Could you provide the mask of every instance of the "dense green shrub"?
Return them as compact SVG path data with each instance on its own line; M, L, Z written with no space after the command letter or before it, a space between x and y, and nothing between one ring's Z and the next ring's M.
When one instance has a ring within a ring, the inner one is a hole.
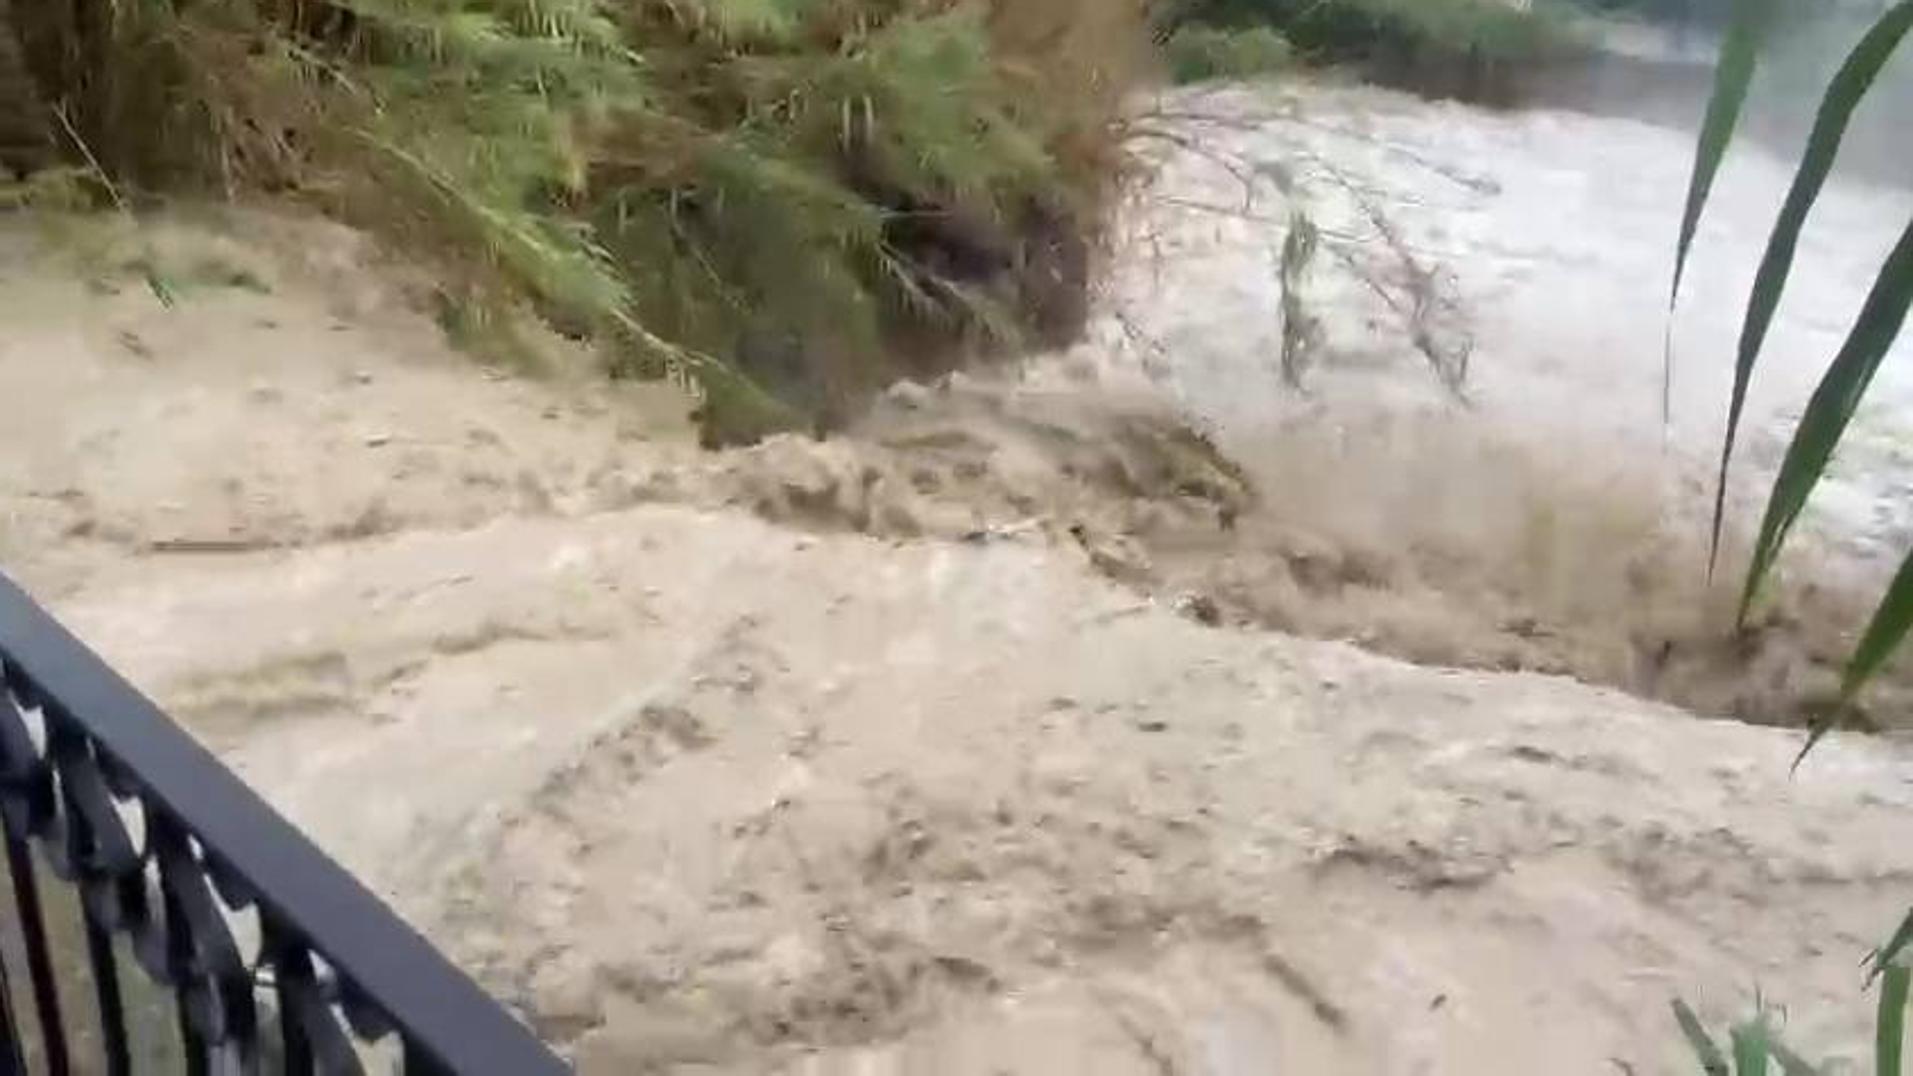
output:
M1520 8L1500 0L1190 0L1185 17L1215 25L1236 26L1264 24L1282 28L1289 39L1302 51L1324 59L1357 58L1384 49L1407 49L1514 57L1527 55L1545 43L1554 30L1545 9Z
M1377 79L1425 91L1471 97L1495 97L1492 84L1498 69L1545 56L1568 40L1565 23L1550 6L1519 8L1502 0L1188 0L1178 10L1178 21L1221 28L1274 27L1291 43L1301 58L1316 63L1353 63Z
M898 371L890 355L928 365L1018 334L1067 335L1078 318L1100 201L1119 161L1116 123L1148 42L1140 0L995 0L349 0L288 4L250 0L12 0L12 24L66 155L134 191L265 192L309 201L440 266L450 308L502 309L526 301L565 331L603 341L613 372L674 373L703 390L714 426L734 435L821 417Z
M1165 44L1165 58L1171 78L1180 83L1192 83L1220 79L1244 79L1271 74L1289 67L1293 52L1286 39L1271 27L1258 25L1236 28L1192 24L1177 28Z

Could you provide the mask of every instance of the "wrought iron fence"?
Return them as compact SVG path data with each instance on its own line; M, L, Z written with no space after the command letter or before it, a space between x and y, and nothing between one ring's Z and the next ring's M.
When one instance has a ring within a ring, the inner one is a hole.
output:
M0 574L0 805L15 916L0 962L0 1075L134 1072L341 1074L400 1065L405 1073L540 1076L567 1070L533 1035L12 583ZM157 1048L134 1033L156 1023L168 1041Z

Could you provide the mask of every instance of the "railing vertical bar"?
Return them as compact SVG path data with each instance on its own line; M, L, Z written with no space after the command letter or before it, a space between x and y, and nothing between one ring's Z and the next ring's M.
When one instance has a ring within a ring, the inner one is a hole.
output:
M96 922L90 913L85 918L87 946L96 990L107 1076L130 1076L131 1069L124 1009L111 935Z
M296 1015L289 996L282 988L277 995L279 1025L282 1043L284 1076L312 1076L314 1071L312 1049L305 1032Z
M167 930L167 960L172 977L177 1013L177 1024L186 1076L206 1076L209 1070L209 1045L197 1029L191 1011L190 996L193 990L205 988L197 980L188 936L189 922L171 879L167 877L167 858L160 854L162 906ZM171 822L162 816L150 815L148 841L155 848L162 847L170 835Z
M25 1076L26 1072L20 1029L14 1013L13 996L4 953L0 953L0 1076Z
M296 987L311 974L311 959L307 952L282 925L270 918L262 922L264 960L274 969L274 998L277 1011L282 1051L284 1076L312 1076L314 1069L313 1047L301 1020Z
M177 1022L186 1076L208 1076L208 1053L207 1046L193 1026L193 1022L188 1010L188 1001L185 991L176 992Z
M74 866L90 971L94 986L106 1076L130 1076L130 1063L122 998L111 932L98 920L100 904L117 900L110 881L89 877L100 843L95 824L81 803L87 775L63 768L58 789L66 822L67 860ZM56 720L57 706L42 706L47 724L48 755L57 768L91 762L83 733L67 719Z
M31 853L24 840L9 827L5 840L7 855L36 1007L42 1032L42 1049L48 1076L67 1076L69 1069L66 1035L55 977L48 949L44 920Z

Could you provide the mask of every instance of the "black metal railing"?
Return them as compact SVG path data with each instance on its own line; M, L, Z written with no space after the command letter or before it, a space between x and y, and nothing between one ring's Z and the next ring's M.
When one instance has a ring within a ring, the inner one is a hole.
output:
M407 1073L539 1075L567 1070L532 1034L4 576L0 576L0 803L15 916L0 954L0 1074L18 1073L355 1073L399 1063ZM155 1024L164 1035L158 1046L141 1039Z

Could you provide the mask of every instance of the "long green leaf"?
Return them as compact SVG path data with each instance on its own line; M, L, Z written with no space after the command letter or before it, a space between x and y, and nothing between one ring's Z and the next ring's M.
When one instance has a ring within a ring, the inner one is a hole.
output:
M1809 735L1794 763L1796 769L1826 734L1841 724L1861 689L1876 674L1913 628L1913 550L1908 555L1889 584L1863 636L1844 671L1840 696L1810 722ZM1907 937L1896 937L1896 942L1888 947L1893 953L1907 944ZM1902 931L1913 928L1913 915ZM1878 963L1892 959L1890 953Z
M1718 169L1730 143L1757 64L1759 49L1775 0L1738 0L1716 64L1714 81L1700 131L1677 242L1675 268L1670 289L1669 312L1664 340L1661 403L1663 426L1670 422L1673 367L1673 313L1677 305L1687 258Z
M1766 1076L1770 1054L1770 1036L1765 1013L1754 1019L1734 1027L1730 1032L1733 1050L1736 1076Z
M1775 1061L1779 1063L1783 1076L1820 1076L1820 1070L1785 1045L1777 1036L1772 1036L1768 1042L1769 1049Z
M1684 1000L1676 998L1672 1002L1672 1008L1679 1027L1689 1043L1707 1076L1729 1076L1728 1064L1725 1056L1709 1036L1697 1016Z
M1890 964L1896 961L1900 954L1913 945L1913 908L1910 908L1907 914L1886 944L1869 958L1870 970L1868 981L1869 985Z
M1791 269L1801 229L1833 165L1854 110L1913 23L1913 0L1904 0L1884 13L1855 47L1826 90L1800 164L1760 263L1740 333L1727 427L1722 449L1710 546L1709 569L1711 574L1718 552L1724 515L1727 474L1752 373Z
M1901 1076L1905 1021L1908 1004L1909 985L1913 982L1913 972L1903 965L1891 963L1884 971L1876 1025L1876 1076Z
M1733 17L1722 42L1711 93L1699 136L1678 238L1674 276L1670 294L1670 311L1677 302L1688 252L1716 175L1733 134L1757 64L1759 49L1775 0L1736 0Z
M1911 219L1879 274L1846 341L1833 360L1811 398L1792 439L1767 504L1741 598L1739 616L1743 624L1759 587L1813 490L1825 472L1833 452L1886 353L1904 323L1913 294L1913 223Z
M1913 552L1909 554L1891 582L1865 633L1851 658L1843 678L1843 695L1849 700L1881 667L1913 627Z

